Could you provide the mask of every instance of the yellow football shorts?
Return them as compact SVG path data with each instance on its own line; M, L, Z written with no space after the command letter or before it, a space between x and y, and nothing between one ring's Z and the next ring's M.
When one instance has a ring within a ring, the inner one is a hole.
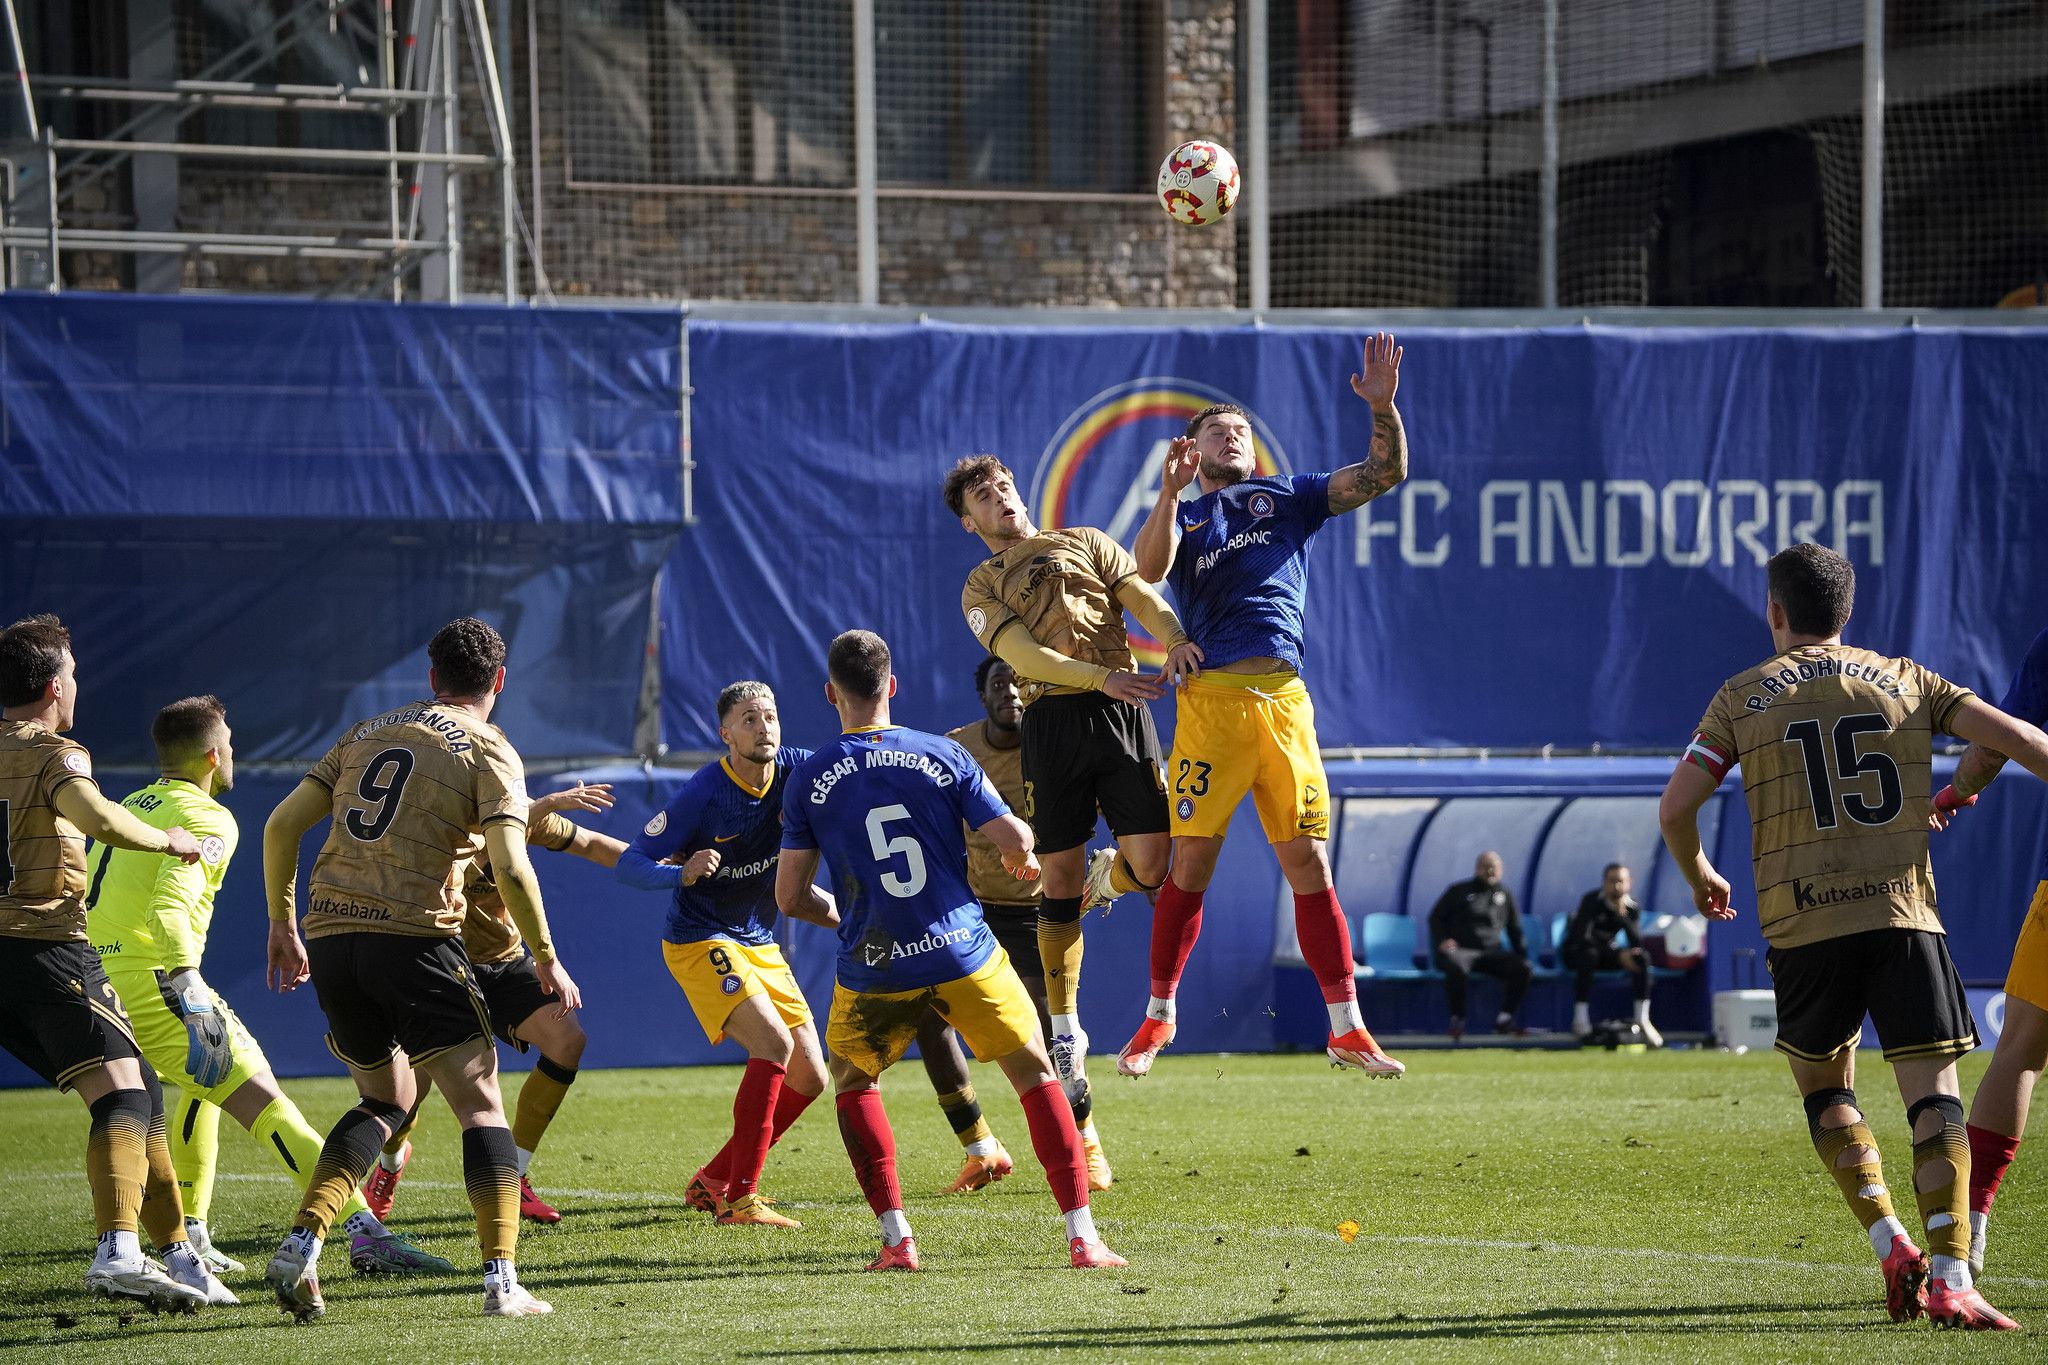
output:
M173 1010L155 971L148 968L124 968L117 957L103 960L127 1015L141 1053L164 1082L178 1086L186 1096L220 1104L249 1080L270 1070L266 1057L250 1033L217 992L212 993L214 1008L220 1013L233 1047L230 1070L220 1083L207 1089L195 1085L186 1069L188 1032L183 1021Z
M724 1025L740 1002L756 995L764 995L786 1025L793 1029L812 1022L813 1015L778 945L750 946L723 939L712 939L686 944L662 942L663 959L683 991L708 1039L715 1045L725 1040Z
M2004 989L2007 997L2016 998L2043 1010L2048 1010L2048 879L2039 883L2017 940Z
M1006 955L1000 948L973 974L909 992L858 993L836 984L825 1036L826 1050L876 1078L905 1055L929 1009L937 1011L961 1036L977 1060L990 1061L1009 1054L1029 1044L1038 1034L1037 1010Z
M1267 839L1276 844L1303 836L1329 838L1328 782L1319 752L1312 702L1304 684L1296 675L1204 672L1180 689L1173 749L1168 765L1172 836L1221 837L1247 790L1251 792Z

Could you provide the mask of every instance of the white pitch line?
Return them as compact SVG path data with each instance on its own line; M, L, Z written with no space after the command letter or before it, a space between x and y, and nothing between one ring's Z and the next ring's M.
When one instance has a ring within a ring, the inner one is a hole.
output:
M1513 1240L1460 1238L1443 1236L1378 1234L1360 1230L1358 1242L1465 1250L1539 1251L1573 1256L1606 1258L1684 1255L1688 1260L1757 1269L1868 1276L1874 1267L1720 1253L1676 1252L1666 1248L1606 1247L1554 1242L1539 1238ZM1250 1236L1264 1240L1298 1241L1305 1234L1338 1241L1334 1231L1294 1228L1248 1228L1240 1224L1183 1224L1140 1220L1133 1226L1190 1236L1213 1235ZM960 1201L917 1208L918 1219L964 1216L984 1219L1009 1218L1045 1221L1039 1214L985 1203ZM548 1193L562 1197L639 1204L682 1205L681 1197L664 1192L576 1189L549 1186ZM250 1183L292 1184L284 1174L220 1173L216 1180ZM1990 1276L1990 1283L2034 1289L2048 1288L2048 1279L1999 1273ZM16 1180L49 1183L83 1180L79 1173L48 1171L21 1174ZM405 1183L411 1188L466 1192L464 1184L415 1178ZM824 1209L832 1206L817 1201L779 1200L778 1206L799 1209Z

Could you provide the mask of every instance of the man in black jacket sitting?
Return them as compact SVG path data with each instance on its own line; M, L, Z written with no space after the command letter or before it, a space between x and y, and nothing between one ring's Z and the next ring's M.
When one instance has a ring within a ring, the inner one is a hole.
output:
M1604 868L1602 887L1587 893L1569 919L1560 951L1560 963L1576 973L1573 1035L1583 1038L1592 1031L1589 1003L1595 972L1620 968L1631 974L1634 986L1634 1018L1646 1041L1653 1047L1662 1045L1662 1038L1649 1019L1650 971L1640 934L1640 908L1630 894L1631 874L1627 865L1616 862ZM1627 947L1615 947L1616 936L1624 937Z
M1504 987L1502 1006L1495 1023L1496 1032L1519 1037L1527 1032L1515 1019L1532 977L1518 908L1511 891L1502 884L1503 863L1497 852L1487 851L1477 859L1474 879L1449 886L1431 911L1429 925L1436 963L1443 972L1450 1015L1449 1034L1455 1042L1464 1034L1470 973L1475 971L1501 979Z

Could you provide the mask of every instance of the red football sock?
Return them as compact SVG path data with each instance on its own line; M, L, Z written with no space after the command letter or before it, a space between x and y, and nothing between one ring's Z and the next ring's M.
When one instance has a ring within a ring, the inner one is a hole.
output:
M728 1202L736 1202L755 1191L773 1138L772 1119L787 1070L783 1065L757 1057L748 1060L733 1103L734 1126L729 1148L728 1174L723 1195Z
M1297 935L1303 958L1316 976L1326 1002L1333 1004L1356 999L1352 948L1348 925L1332 887L1314 893L1294 895Z
M1086 1157L1061 1084L1048 1081L1019 1094L1027 1118L1034 1151L1046 1173L1048 1183L1064 1213L1088 1205Z
M818 1096L804 1094L785 1084L779 1090L774 1106L770 1145L778 1141L795 1121ZM730 1177L734 1144L731 1138L703 1168L704 1178L715 1189L723 1189Z
M1972 1124L1967 1129L1971 1160L1969 1187L1969 1207L1972 1212L1989 1215L1998 1187L2021 1145L2021 1139L2004 1135Z
M873 1212L878 1216L902 1206L893 1135L878 1089L872 1086L838 1094L836 1101L840 1130L858 1180Z
M1161 999L1172 999L1200 931L1203 893L1185 891L1169 875L1159 891L1155 904L1150 953L1151 994Z

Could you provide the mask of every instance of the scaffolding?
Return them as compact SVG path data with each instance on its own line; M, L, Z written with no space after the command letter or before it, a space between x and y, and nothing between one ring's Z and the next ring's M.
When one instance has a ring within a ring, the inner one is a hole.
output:
M192 78L153 81L28 72L16 0L2 0L26 135L0 149L11 171L11 188L0 208L0 288L64 289L63 254L83 250L157 256L244 256L380 262L391 298L460 302L463 295L463 174L488 171L495 179L503 298L519 299L519 245L525 229L517 198L514 142L485 0L299 0ZM382 233L168 230L139 223L132 227L66 226L67 212L85 191L132 167L139 156L277 167L384 167ZM177 135L189 118L208 109L339 112L382 123L383 148L318 147L183 140ZM313 33L344 28L376 53L377 81L358 85L284 84L251 79ZM39 109L58 101L137 110L100 137L63 136ZM457 46L466 42L491 146L487 154L460 151L464 112ZM536 255L531 256L537 291L547 289Z

